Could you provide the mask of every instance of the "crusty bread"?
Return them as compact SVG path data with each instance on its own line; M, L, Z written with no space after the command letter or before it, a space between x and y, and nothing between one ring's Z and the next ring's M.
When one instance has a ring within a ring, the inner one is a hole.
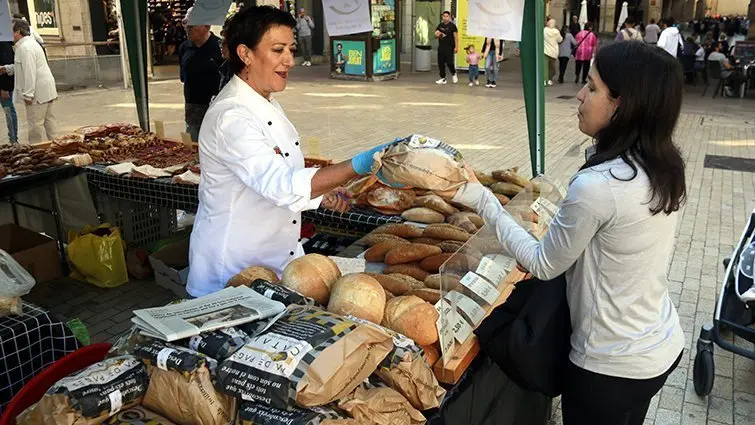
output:
M459 211L444 200L439 196L435 194L431 194L415 198L413 206L417 207L423 207L431 209L440 213L446 216L451 215Z
M386 301L391 299L395 297L395 295L390 292L389 291L384 289L385 294L386 298Z
M387 253L391 250L399 246L409 245L409 242L406 241L387 240L377 244L366 250L364 254L364 258L369 262L383 262Z
M375 279L364 273L356 273L343 276L334 283L332 287L332 292L328 303L327 310L331 312L345 316L350 315L378 324L382 322L386 298L385 292L383 288Z
M470 234L460 227L449 224L430 224L424 230L424 236L427 237L444 240L453 240L462 242L466 242L470 238Z
M430 273L438 273L441 266L445 262L455 254L449 253L442 253L427 257L420 262L420 267L424 270Z
M416 207L404 211L401 215L405 220L428 224L435 223L442 223L445 221L445 217L443 214L428 208L422 207Z
M460 278L454 274L446 273L442 274L433 274L427 277L423 282L426 287L432 289L438 289L445 288L446 292L456 288L461 285Z
M428 288L422 288L409 291L404 295L411 296L416 296L433 305L437 303L441 299L441 294L440 290Z
M399 242L404 242L408 243L407 240L397 236L389 234L375 234L371 233L363 237L359 242L365 245L369 246L373 246L381 242L389 240Z
M502 206L506 206L510 201L510 198L505 195L496 193L494 193L494 195L498 200Z
M386 304L383 325L410 338L420 345L430 345L435 343L438 339L436 324L439 315L434 306L415 296L400 296L389 300Z
M492 175L477 171L475 171L475 176L480 183L486 186L488 186L498 181Z
M443 250L444 253L455 253L457 252L466 254L479 259L483 257L483 253L476 248L479 244L479 239L475 241L474 245L465 245L464 243L457 241L444 241L437 245Z
M529 180L520 175L515 171L511 169L507 170L497 170L492 172L492 177L497 180L501 182L505 182L513 184L522 187L526 187L530 182Z
M437 245L441 243L443 241L436 239L423 237L414 238L410 240L413 243L418 243L430 245Z
M274 271L264 266L252 266L243 270L229 279L226 286L232 287L239 286L249 286L255 280L262 279L272 283L278 283L280 280Z
M524 191L524 187L519 186L515 184L506 182L498 182L491 185L490 188L493 192L504 195L508 197L512 197L515 196L521 192Z
M420 281L424 281L425 278L430 274L422 269L419 265L419 263L409 263L405 264L392 265L388 266L383 270L383 274L401 274L409 276Z
M331 286L341 277L340 268L328 257L318 254L308 254L290 262L284 270L281 282L282 285L312 299L323 305L327 305L330 295Z
M479 215L471 212L460 212L447 217L447 223L458 226L470 233L474 233L485 224L483 220Z
M443 251L439 247L431 245L413 243L409 245L401 245L393 249L387 253L384 260L386 264L391 265L402 264L421 260L429 256L439 254Z
M414 238L421 237L423 233L423 229L409 224L401 223L390 223L381 226L372 231L373 234L390 234L404 238Z
M436 362L440 359L440 350L434 345L422 346L424 354L425 359L429 366L432 368Z
M371 206L384 210L403 211L411 207L416 196L412 190L397 189L383 186L372 189L369 193L367 201Z
M424 287L424 283L410 276L396 273L390 274L375 274L369 273L370 276L380 283L381 286L386 290L397 296L402 295L408 291Z

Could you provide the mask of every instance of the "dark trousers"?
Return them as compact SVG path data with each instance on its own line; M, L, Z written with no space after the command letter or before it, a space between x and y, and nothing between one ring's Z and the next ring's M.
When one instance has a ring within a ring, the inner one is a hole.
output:
M202 121L209 107L208 105L190 104L185 104L185 115L186 131L191 137L192 141L198 142L198 137Z
M678 365L681 359L682 353L668 370L658 377L638 380L608 376L588 371L568 362L565 381L566 385L562 398L563 425L642 425L652 398L664 385L669 375Z
M575 82L579 82L580 72L581 70L582 74L582 82L585 83L590 69L590 60L585 61L577 60L575 68Z
M439 47L437 55L438 60L439 74L441 78L446 78L446 65L452 75L456 75L456 71L454 63L455 61L454 55L453 48L449 47Z
M564 80L564 76L568 65L569 59L569 57L559 57L559 77L558 79L559 83L563 83Z

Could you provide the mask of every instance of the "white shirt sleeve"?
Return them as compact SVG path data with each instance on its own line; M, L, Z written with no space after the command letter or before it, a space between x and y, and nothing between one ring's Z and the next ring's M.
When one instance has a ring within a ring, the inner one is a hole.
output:
M467 184L459 190L453 200L475 209L484 219L486 224L494 227L498 239L508 254L540 280L547 280L557 277L574 264L601 227L610 220L615 203L607 183L591 176L581 175L575 178L569 187L567 195L543 239L539 241L517 223L488 189L478 183Z
M22 47L16 51L17 62L23 65L21 71L23 74L23 87L16 87L17 90L25 100L33 101L35 97L36 89L37 66L35 56L33 50Z
M666 41L668 32L664 31L663 30L660 34L660 35L657 42L657 46L662 48L665 49L666 49Z
M222 117L218 127L217 155L229 168L239 178L250 188L279 207L285 207L292 211L297 212L318 208L323 196L311 199L311 180L318 169L312 168L294 169L287 164L282 156L278 154L266 142L268 137L247 117L232 112Z

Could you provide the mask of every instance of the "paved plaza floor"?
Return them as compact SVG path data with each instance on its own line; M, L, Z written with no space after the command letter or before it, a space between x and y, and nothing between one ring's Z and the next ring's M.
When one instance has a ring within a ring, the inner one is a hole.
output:
M755 205L755 173L704 168L706 154L755 159L755 97L740 99L701 97L702 86L688 87L675 138L687 162L688 199L679 222L673 259L669 267L670 293L678 309L688 344L680 365L652 403L646 423L660 425L755 424L755 363L716 348L716 381L711 397L699 398L694 392L691 373L699 327L711 320L723 271L720 261L730 253ZM459 85L435 86L436 73L404 74L398 81L376 82L353 82L330 80L324 67L297 68L286 91L276 95L302 137L304 150L340 161L377 144L415 132L436 137L456 146L476 169L489 170L517 166L529 172L529 158L525 111L517 59L505 62L496 89L467 86L466 74L460 74ZM149 282L132 282L112 290L102 290L72 281L40 284L27 298L65 317L83 319L95 340L111 340L129 327L132 309L158 305L172 299L171 294ZM565 183L584 160L583 150L591 141L577 130L575 95L580 86L569 83L546 88L546 174ZM62 130L73 130L81 126L118 121L137 121L131 90L116 88L63 93L55 111ZM183 128L182 85L175 79L150 84L151 119L165 121L167 135L178 138ZM560 424L560 409L555 409L552 424ZM26 138L23 110L21 114L22 140ZM752 345L736 339L736 343L753 349Z

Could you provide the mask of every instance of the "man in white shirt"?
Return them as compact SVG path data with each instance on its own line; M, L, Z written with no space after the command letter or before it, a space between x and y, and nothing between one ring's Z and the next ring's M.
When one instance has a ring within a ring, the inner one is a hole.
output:
M664 18L661 22L661 26L663 30L660 35L657 45L665 50L674 57L677 57L677 53L680 46L683 46L683 40L678 28L674 27L674 18Z
M744 97L744 85L747 80L736 72L736 68L732 66L728 58L721 51L721 43L717 42L712 47L713 51L708 55L708 62L719 62L721 67L721 77L726 80L727 84L724 88L724 92L727 97L735 97L738 93L740 97Z
M645 27L645 34L644 41L649 44L657 44L659 35L661 31L659 27L656 23L655 19L651 19L650 24Z
M0 75L5 73L15 76L15 91L17 99L23 99L26 106L27 117L29 129L29 144L53 139L56 134L56 124L52 106L58 96L55 81L47 62L44 52L39 44L31 35L29 23L23 20L13 20L13 26L15 49L15 55L14 64L0 67Z

